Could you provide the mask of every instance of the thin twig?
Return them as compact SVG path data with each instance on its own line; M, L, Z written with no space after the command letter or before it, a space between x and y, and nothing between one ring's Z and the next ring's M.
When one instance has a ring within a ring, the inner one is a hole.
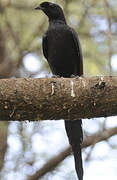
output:
M56 156L55 156L51 159L41 168L33 175L28 177L27 180L37 180L43 176L47 173L55 169L61 162L62 161L68 156L71 154L71 148L69 147L67 148L62 152ZM87 136L82 145L82 148L85 148L100 142L103 141L107 141L108 139L109 138L117 134L117 127L112 128L108 129L107 129L103 132L100 133L100 132L88 137Z

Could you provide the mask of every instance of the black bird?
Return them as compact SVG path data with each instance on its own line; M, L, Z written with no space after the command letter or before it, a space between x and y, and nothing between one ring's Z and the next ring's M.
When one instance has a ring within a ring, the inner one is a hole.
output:
M49 2L44 2L34 9L39 9L41 10L48 16L49 20L49 26L46 32L43 37L43 53L49 64L53 74L58 75L61 77L71 77L71 75L80 76L83 74L83 70L82 53L79 40L76 32L72 28L67 25L65 17L62 9L59 5ZM81 144L83 140L82 126L82 122L81 120L71 121L66 121L65 119L65 127L68 137L70 143L72 147L72 150L74 155L75 163L75 167L79 180L83 180L83 169L82 165Z

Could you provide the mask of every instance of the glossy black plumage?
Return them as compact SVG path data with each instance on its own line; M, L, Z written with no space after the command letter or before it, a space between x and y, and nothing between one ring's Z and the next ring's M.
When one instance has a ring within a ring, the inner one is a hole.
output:
M53 73L53 74L58 75L62 77L71 77L71 75L75 75L80 76L83 74L83 69L82 54L79 40L76 32L72 28L67 25L62 9L56 4L46 2L40 4L36 9L41 9L48 16L49 20L49 25L48 29L43 37L43 51L44 55L48 62ZM71 144L74 156L75 162L75 166L76 170L79 180L83 180L83 170L82 165L81 148L81 144L83 139L82 126L82 122L81 120L78 120L74 121L65 121L65 127L69 140L70 144Z

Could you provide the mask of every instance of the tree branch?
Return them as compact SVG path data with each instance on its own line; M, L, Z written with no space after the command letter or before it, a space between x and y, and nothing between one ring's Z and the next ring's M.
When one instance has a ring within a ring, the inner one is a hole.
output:
M15 79L4 79L0 80L0 119L5 121L10 120L57 120L61 119L70 120L76 120L80 118L85 118L104 117L108 116L117 115L117 77L91 77L83 78L50 78L30 79L32 78L27 79L23 78Z
M71 148L69 147L67 148L62 152L58 154L60 155L55 156L51 159L41 168L33 175L28 178L28 180L37 180L43 176L47 173L55 169L57 165L59 165L60 162L64 160L67 156L71 154ZM106 130L102 132L98 132L98 133L88 137L86 137L82 145L82 148L85 148L91 145L93 145L101 141L105 140L105 141L114 135L116 135L117 133L117 127L113 128L107 129Z
M8 131L8 127L9 123L7 122L2 122L1 120L0 125L0 140L1 138L0 143L0 172L3 167L4 165L5 152L6 154L7 148L7 141Z

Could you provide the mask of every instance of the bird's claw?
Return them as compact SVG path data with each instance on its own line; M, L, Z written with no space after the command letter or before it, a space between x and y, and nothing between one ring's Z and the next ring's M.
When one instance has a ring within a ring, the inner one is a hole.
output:
M60 76L58 75L53 75L52 78L60 78Z

